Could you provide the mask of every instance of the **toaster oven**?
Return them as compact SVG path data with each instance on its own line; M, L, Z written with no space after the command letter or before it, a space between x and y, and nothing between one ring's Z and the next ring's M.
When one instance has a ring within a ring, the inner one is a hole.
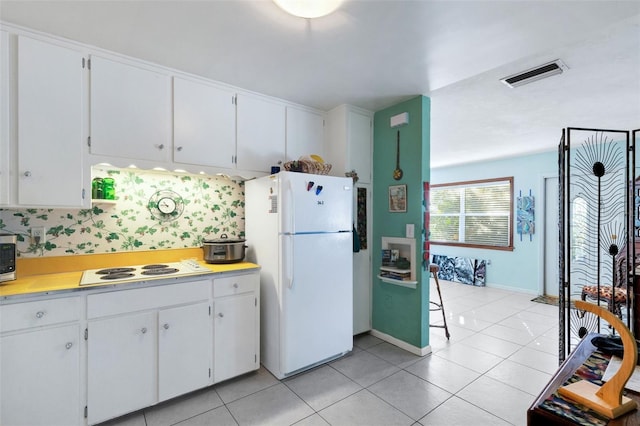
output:
M7 234L0 234L0 282L8 281L16 279L16 246L17 240L15 235Z

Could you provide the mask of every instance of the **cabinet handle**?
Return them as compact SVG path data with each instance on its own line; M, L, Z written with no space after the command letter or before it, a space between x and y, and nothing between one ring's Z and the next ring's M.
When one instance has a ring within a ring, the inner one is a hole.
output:
M167 330L170 328L169 324L167 323L166 322L163 326L164 329Z
M25 171L24 174L25 177L29 177L33 174L29 171Z
M218 317L223 318L224 316L224 314L223 313L219 313L218 316Z
M147 330L146 326L145 328L144 326L141 330L142 334L146 334Z
M39 319L44 317L45 313L44 311L38 311L35 316Z
M181 146L180 146L175 149L179 152L182 151L183 147Z
M164 148L164 144L160 144L159 146L158 144L158 149L161 150L165 149Z
M233 286L236 290L239 286L238 283L234 283Z
M71 342L67 342L69 343L66 343L65 348L67 349L71 349L73 345Z

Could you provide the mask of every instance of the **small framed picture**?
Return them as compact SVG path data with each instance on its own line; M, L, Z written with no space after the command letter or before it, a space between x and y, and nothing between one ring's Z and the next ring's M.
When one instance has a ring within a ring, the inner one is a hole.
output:
M407 204L407 188L405 184L401 185L395 185L389 186L389 212L406 212Z

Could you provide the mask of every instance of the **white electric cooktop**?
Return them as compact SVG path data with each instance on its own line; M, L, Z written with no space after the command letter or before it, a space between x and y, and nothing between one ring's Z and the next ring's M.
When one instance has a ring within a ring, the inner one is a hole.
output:
M185 261L153 264L126 266L89 270L84 271L79 286L101 284L111 284L134 281L144 281L205 274L213 272L211 270L201 265L194 260L183 260Z

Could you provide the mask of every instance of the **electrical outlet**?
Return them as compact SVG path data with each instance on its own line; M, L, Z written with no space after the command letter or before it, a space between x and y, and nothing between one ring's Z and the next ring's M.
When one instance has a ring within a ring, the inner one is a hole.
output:
M38 245L39 244L44 244L46 241L46 228L44 227L33 227L31 230L31 234L33 242Z

